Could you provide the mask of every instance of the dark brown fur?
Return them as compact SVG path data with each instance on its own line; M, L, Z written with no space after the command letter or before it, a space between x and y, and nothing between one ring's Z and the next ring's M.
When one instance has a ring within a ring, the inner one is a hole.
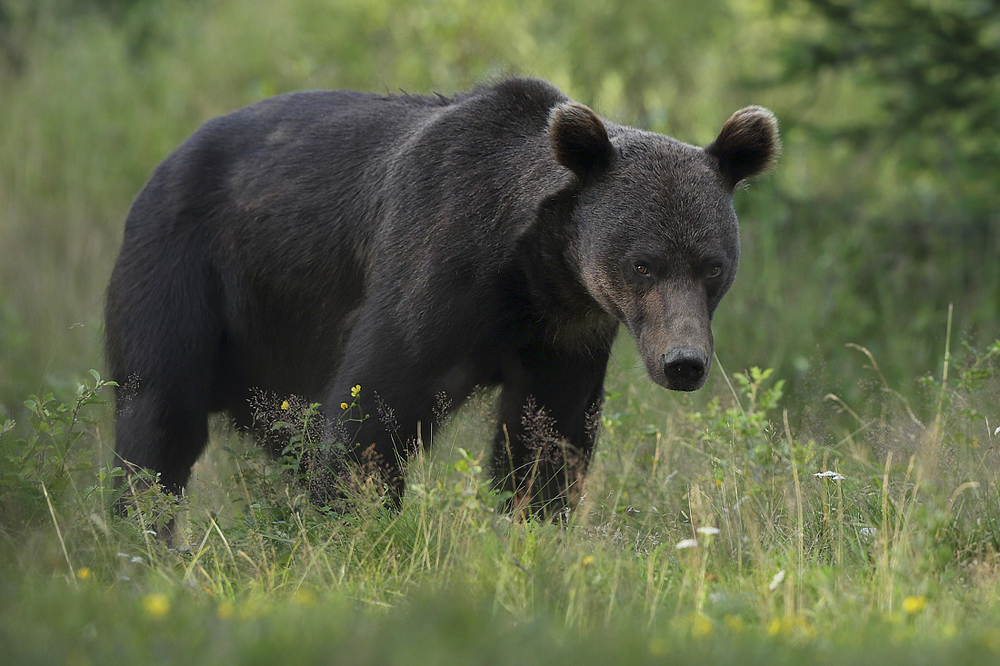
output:
M207 416L224 411L245 427L252 426L251 398L260 392L321 402L332 423L355 385L362 385L361 406L373 417L338 429L351 458L373 453L394 496L403 490L402 464L420 425L426 443L445 403L456 408L479 384L502 386L493 463L498 483L538 506L564 503L570 485L583 476L593 448L608 356L620 321L633 333L653 381L671 389L692 390L702 386L712 352L710 317L734 278L740 245L731 194L737 183L766 169L778 151L777 127L770 113L753 106L734 115L708 149L607 122L544 82L514 78L452 98L390 97L344 92L308 92L275 97L207 123L160 165L134 203L107 295L107 358L112 378L118 381L116 451L122 461L155 470L170 491L180 491L207 442ZM542 458L529 424L543 422L549 440Z

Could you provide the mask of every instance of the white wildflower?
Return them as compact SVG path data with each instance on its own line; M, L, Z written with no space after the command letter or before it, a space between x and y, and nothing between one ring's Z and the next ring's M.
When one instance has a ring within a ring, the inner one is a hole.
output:
M814 476L818 478L829 478L833 480L838 481L845 480L846 477L836 472L828 470L823 472L815 473L814 472Z
M774 575L771 581L768 586L769 591L774 591L781 583L785 579L786 572L783 568Z
M684 539L676 544L676 548L679 550L697 547L698 543L695 539Z
M713 526L703 526L698 528L697 528L696 532L701 534L708 535L715 535L720 533L720 529Z

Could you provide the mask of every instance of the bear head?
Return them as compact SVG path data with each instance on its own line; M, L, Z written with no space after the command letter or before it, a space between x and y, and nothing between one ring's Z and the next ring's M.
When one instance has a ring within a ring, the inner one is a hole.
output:
M739 184L771 167L780 149L777 123L771 111L753 105L736 112L724 125L716 139L703 149L665 136L604 122L587 107L569 101L552 109L548 131L555 160L575 175L576 190L569 250L581 283L600 308L623 323L634 337L651 380L671 390L693 391L704 385L713 354L712 316L721 299L733 283L739 258L739 234L732 194Z

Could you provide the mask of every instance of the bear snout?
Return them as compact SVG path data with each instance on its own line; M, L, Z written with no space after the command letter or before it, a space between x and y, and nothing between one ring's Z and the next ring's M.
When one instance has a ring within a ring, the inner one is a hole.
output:
M693 391L702 387L708 374L709 359L706 353L699 349L691 347L677 347L661 357L666 386L669 390L684 391Z

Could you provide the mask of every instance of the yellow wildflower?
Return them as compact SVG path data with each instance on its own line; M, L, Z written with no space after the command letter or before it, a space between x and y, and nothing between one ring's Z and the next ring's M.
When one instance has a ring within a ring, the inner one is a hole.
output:
M925 596L911 596L904 599L903 604L903 609L906 614L911 615L922 611L927 605L928 601Z
M348 405L346 402L342 402L340 407L341 407L342 410L347 410L349 406Z
M291 407L288 400L284 400L281 405L281 410L287 410Z
M743 632L745 628L745 624L741 617L731 614L727 614L723 619L725 626L732 632L738 634Z
M221 619L226 619L231 618L235 610L233 602L227 600L222 602L217 606L216 611L217 616Z
M595 559L593 555L589 555L582 558L581 562L582 566L586 567L592 565Z
M142 600L142 605L146 612L150 615L157 618L165 616L170 611L170 603L166 595L159 593L153 593L145 596Z
M993 629L985 631L980 637L980 640L983 645L993 653L1000 653L1000 631Z
M77 577L81 580L87 580L91 578L92 574L91 570L87 567L81 567L77 572Z
M710 619L702 615L695 615L692 621L691 632L692 636L697 638L711 635L713 631L713 625Z
M807 619L801 616L793 616L795 617L777 618L772 619L768 625L767 632L771 637L796 637L813 638L816 633L815 628L809 623Z
M359 384L352 387L351 392L352 397L356 397L360 394L361 390L361 385Z
M316 596L310 591L306 589L300 588L293 592L292 597L292 601L299 605L308 606L314 606L317 602Z

